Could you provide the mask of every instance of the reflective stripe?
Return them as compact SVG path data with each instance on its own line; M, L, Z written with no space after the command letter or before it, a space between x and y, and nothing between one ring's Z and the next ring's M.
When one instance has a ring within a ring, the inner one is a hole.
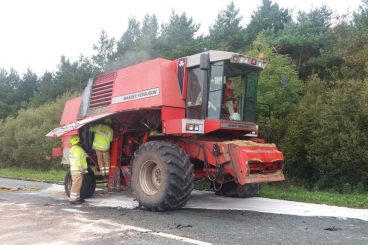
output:
M107 151L109 149L110 145L110 143L108 144L96 143L93 145L93 149L104 151Z
M68 200L72 201L76 201L80 199L80 193L75 193L71 192L70 195L70 199Z
M101 167L100 170L102 174L108 175L109 173L109 167Z

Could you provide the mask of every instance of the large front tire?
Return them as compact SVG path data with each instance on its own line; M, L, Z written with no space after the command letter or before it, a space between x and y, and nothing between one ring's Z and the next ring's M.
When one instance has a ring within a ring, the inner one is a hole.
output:
M80 197L83 199L92 197L95 191L96 187L96 179L94 173L92 169L88 168L88 174L84 174L83 181L80 193ZM72 179L70 170L68 170L65 176L64 180L64 184L65 192L68 197L70 197L70 192L72 183Z
M162 141L153 141L146 143L139 148L135 155L132 165L132 175L131 186L133 194L141 206L148 210L155 211L160 211L175 210L184 206L188 200L194 187L193 165L189 162L189 157L184 150L173 144Z

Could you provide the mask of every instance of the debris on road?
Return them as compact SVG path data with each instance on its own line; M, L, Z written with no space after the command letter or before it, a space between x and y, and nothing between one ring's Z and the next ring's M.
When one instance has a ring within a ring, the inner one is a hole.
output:
M0 192L6 192L23 191L37 191L41 189L34 187L30 185L25 185L25 186L21 188L17 188L1 187L0 185Z

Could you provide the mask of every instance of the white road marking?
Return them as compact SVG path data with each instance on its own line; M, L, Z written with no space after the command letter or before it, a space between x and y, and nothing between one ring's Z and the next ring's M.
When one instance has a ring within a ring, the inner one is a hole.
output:
M161 232L155 232L155 231L139 227L128 225L126 225L114 222L107 220L100 219L98 220L90 220L86 218L82 217L74 217L79 221L84 222L90 225L91 226L95 226L96 224L100 224L109 225L117 228L121 231L128 231L130 230L145 233L156 236L158 236L171 239L173 240L180 241L192 244L201 245L210 245L213 243L209 243L185 237L183 237L167 233ZM88 231L92 231L89 228ZM111 229L108 230L111 231Z

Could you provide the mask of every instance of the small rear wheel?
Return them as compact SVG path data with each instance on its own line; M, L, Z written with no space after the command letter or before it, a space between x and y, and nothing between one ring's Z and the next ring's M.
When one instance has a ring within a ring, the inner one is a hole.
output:
M83 181L80 194L81 198L83 199L92 197L95 191L96 185L96 181L94 173L92 169L88 167L88 174L83 175ZM64 180L64 184L65 192L68 197L70 197L70 192L72 184L72 179L70 170L68 170L65 176Z
M259 185L258 183L241 185L233 181L232 182L228 182L221 185L217 184L216 185L217 188L221 188L219 190L215 192L216 195L228 197L235 197L239 198L256 197L258 194L259 189Z
M194 186L193 166L189 161L189 157L184 151L174 144L162 141L153 141L146 143L139 148L135 155L132 165L132 177L131 186L133 194L141 206L148 210L157 211L175 210L184 206L190 197L191 192Z
M69 196L70 198L70 194L72 183L72 179L70 170L69 169L66 173L64 180L64 184L65 192L68 198Z

